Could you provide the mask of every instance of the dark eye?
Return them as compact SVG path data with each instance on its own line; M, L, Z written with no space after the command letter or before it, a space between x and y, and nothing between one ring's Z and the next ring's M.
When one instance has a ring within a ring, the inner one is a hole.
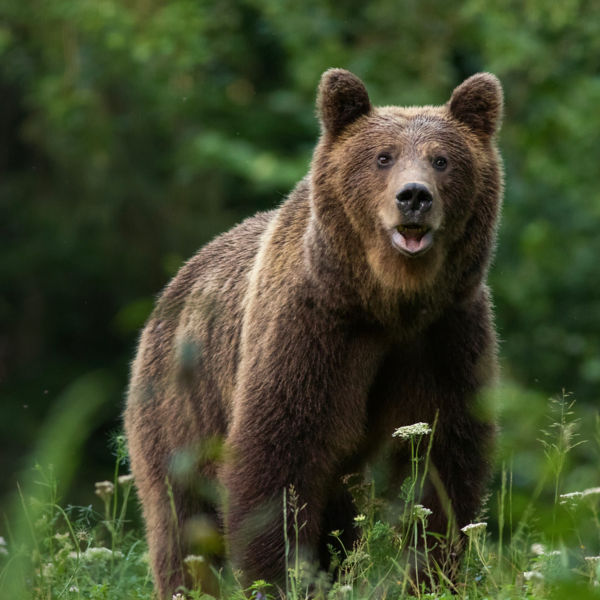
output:
M432 166L437 170L442 171L447 167L447 159L441 156L439 156L434 158L432 162Z
M390 153L384 152L378 155L377 159L377 163L379 167L386 167L390 166L393 162L393 158Z

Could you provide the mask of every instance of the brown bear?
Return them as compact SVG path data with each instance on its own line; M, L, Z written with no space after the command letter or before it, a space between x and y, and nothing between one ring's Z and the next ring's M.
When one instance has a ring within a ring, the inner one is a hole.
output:
M198 251L165 289L143 332L133 367L125 418L132 468L145 518L152 565L161 598L184 582L183 557L193 550L194 531L218 553L211 527L221 528L232 565L242 570L246 582L258 578L281 583L285 575L282 492L292 484L304 508L299 542L308 555L326 565L328 533L338 528L352 544L354 505L342 482L343 475L363 469L399 426L438 419L429 459L438 478L420 501L434 512L429 519L430 530L446 532L449 516L459 528L473 520L481 506L494 427L474 409L479 391L494 380L496 369L496 340L486 276L494 246L503 186L501 162L494 139L502 114L502 88L494 75L477 73L458 86L445 106L374 108L361 80L346 70L330 69L321 76L317 103L322 132L308 173L277 209L251 217ZM390 470L398 477L405 472L406 456L400 452L390 455ZM206 485L217 480L226 497L220 504ZM223 454L212 452L219 437L225 442Z

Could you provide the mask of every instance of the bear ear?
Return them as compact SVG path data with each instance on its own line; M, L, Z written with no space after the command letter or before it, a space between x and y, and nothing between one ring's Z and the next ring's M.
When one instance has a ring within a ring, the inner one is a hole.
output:
M470 127L480 137L486 139L493 135L498 130L502 118L503 102L503 94L501 85L497 77L489 73L478 73L468 78L454 90L448 105L451 114L457 119Z
M347 126L361 116L367 114L372 110L368 94L362 81L349 71L342 69L330 69L322 74L318 90L317 109L322 125L323 131L335 137Z

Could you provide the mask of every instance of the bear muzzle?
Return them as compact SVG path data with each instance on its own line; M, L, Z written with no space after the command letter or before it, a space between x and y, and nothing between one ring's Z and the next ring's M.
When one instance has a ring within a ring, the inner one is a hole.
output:
M434 240L433 228L429 223L432 216L430 212L434 203L434 197L428 186L420 182L411 182L403 185L397 193L395 198L396 206L400 214L401 223L392 228L392 243L394 247L406 256L415 257L421 255L432 247Z
M434 230L427 226L414 223L410 223L405 225L398 225L392 232L392 245L403 254L410 257L416 257L421 255L428 251L433 246L434 240Z

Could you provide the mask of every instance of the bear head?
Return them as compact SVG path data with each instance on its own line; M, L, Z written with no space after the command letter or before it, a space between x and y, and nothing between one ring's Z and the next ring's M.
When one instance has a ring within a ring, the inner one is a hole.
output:
M483 73L473 75L456 88L445 105L416 107L373 107L362 80L346 70L330 69L323 74L319 87L317 105L322 132L311 167L312 213L341 260L365 262L377 282L386 288L410 294L419 293L450 279L453 285L473 285L484 276L493 247L502 188L501 164L494 138L501 122L503 100L501 84L494 75Z

